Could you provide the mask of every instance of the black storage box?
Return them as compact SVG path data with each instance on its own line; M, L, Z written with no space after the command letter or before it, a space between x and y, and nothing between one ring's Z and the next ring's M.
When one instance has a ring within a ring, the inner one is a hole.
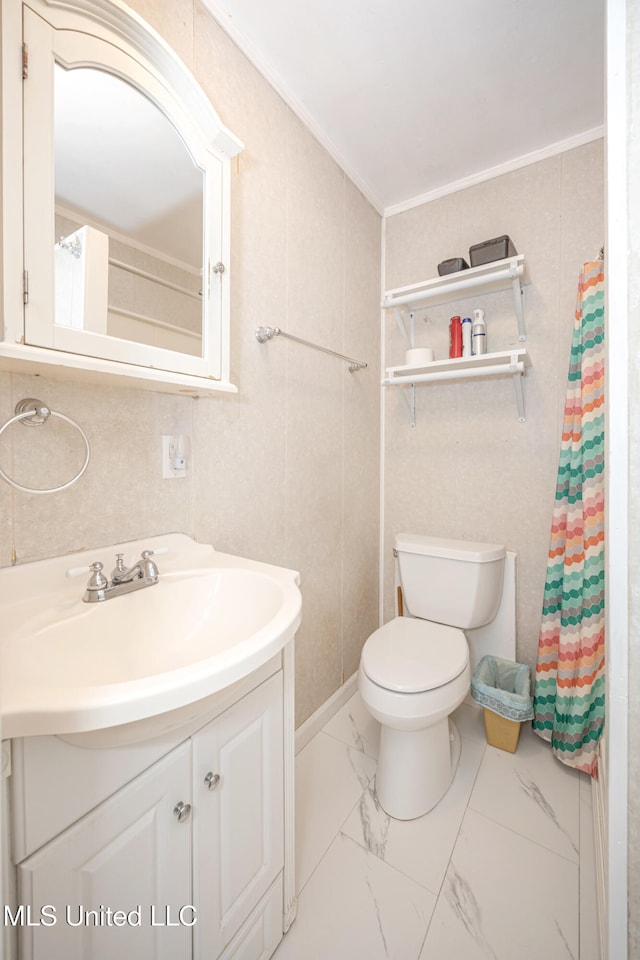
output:
M471 266L473 267L515 256L517 255L517 251L511 239L507 234L499 237L492 239L473 245L469 249L469 254Z
M469 269L469 264L462 257L458 257L445 260L439 263L437 269L440 276L446 275L463 270Z

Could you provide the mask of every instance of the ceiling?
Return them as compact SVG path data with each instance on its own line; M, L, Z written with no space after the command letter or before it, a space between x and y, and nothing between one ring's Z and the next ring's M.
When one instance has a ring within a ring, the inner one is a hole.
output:
M202 0L210 12L319 139L379 211L391 213L604 135L604 0L394 0Z

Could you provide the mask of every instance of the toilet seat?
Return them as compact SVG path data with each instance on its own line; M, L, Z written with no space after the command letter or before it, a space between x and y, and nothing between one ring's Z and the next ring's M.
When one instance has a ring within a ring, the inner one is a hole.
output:
M464 631L458 628L429 621L408 617L396 617L375 631L367 640L361 653L361 666L368 678L382 688L400 693L418 693L442 687L463 673L469 664L469 649Z

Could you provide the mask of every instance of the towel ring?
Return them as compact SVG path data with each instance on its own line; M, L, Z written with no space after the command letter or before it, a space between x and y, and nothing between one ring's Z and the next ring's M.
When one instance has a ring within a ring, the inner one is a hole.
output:
M17 422L21 422L24 426L42 426L50 416L59 418L78 430L84 442L86 449L86 457L80 470L72 479L65 483L49 489L41 489L31 488L18 483L11 478L0 468L0 477L13 487L23 492L34 494L51 494L68 488L78 481L87 469L90 459L90 446L89 441L85 433L77 423L63 414L51 410L40 401L33 398L27 398L18 402L15 409L16 415L4 423L0 429L0 436L8 427Z

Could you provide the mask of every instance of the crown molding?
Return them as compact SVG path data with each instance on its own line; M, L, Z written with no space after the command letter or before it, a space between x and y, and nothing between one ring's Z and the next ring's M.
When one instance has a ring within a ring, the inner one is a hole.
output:
M527 166L550 158L604 137L606 132L604 126L599 126L531 152L437 188L407 200L384 208L384 217L388 218L443 197Z
M225 32L263 77L275 90L292 111L310 131L379 214L384 215L384 204L369 185L345 158L333 141L319 125L277 71L269 64L255 45L235 23L223 4L215 0L202 0L204 6Z

